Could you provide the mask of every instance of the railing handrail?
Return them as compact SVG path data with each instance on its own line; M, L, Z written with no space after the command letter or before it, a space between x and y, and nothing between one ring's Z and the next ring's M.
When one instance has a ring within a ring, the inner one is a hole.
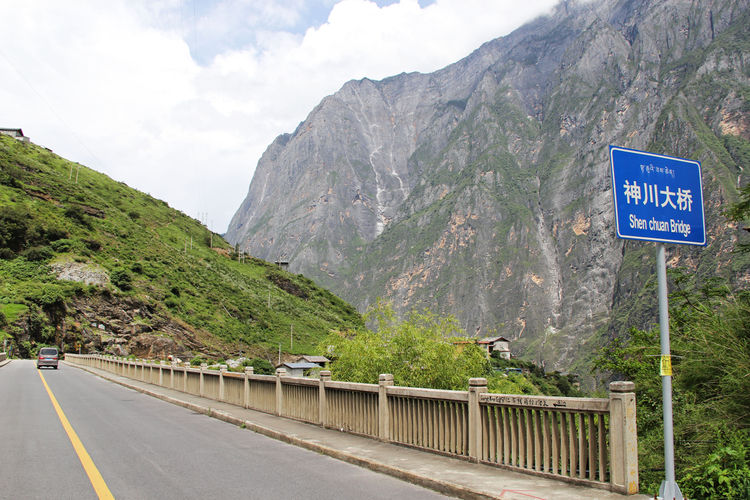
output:
M494 393L482 393L480 396L480 404L509 406L516 407L526 407L562 411L568 411L600 413L605 413L609 412L609 408L610 400L606 398L598 398L543 396L514 395Z

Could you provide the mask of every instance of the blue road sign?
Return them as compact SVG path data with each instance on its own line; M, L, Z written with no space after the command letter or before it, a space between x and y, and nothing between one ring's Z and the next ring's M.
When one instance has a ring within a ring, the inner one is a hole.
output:
M683 244L706 245L700 162L612 146L610 146L610 155L617 234L621 238Z

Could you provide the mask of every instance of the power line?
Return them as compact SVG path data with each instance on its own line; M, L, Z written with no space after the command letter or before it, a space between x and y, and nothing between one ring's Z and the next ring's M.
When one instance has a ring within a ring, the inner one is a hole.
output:
M10 67L49 109L49 110L70 133L79 144L100 167L104 164L91 150L78 135L75 131L75 128L69 125L66 121L56 110L50 103L34 86L3 52L4 51L0 50L0 55Z

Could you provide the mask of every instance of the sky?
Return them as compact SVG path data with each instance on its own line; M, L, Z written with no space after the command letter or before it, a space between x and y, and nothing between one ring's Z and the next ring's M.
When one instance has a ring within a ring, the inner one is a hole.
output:
M557 0L271 0L26 0L6 5L0 17L0 128L21 128L31 141L160 199L222 234L246 195L257 161L278 134L293 132L319 102L349 81L366 77L375 80L404 72L433 72L463 58L485 42L506 34L525 22L549 12Z

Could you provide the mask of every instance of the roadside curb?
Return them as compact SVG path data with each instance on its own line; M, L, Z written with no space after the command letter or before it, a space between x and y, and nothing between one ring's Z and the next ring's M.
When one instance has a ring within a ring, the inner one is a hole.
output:
M245 428L270 438L303 448L349 463L381 473L430 489L439 493L467 500L496 500L500 497L462 486L438 480L380 462L328 447L324 445L280 432L253 422L236 417L224 411L209 407L199 405L172 397L110 377L108 374L92 370L87 367L65 363L68 366L83 370L101 378L152 397L237 426Z
M3 361L0 361L0 367L2 367L8 364L12 361L11 359L7 359Z

